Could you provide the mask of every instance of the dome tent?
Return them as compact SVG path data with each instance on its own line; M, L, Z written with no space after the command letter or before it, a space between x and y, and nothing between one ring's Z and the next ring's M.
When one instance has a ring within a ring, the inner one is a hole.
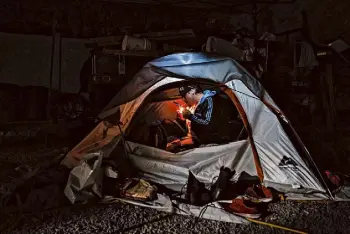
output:
M327 188L309 154L290 124L287 118L274 102L260 83L233 59L200 53L183 53L165 56L150 62L143 67L134 77L110 102L100 115L102 121L75 147L69 152L62 163L69 167L75 167L85 155L92 152L101 152L105 156L111 153L122 138L122 134L128 131L135 117L145 104L148 97L170 85L180 85L184 82L194 82L218 88L230 98L233 108L237 109L243 122L249 138L227 144L193 149L174 154L163 150L133 142L128 141L126 149L131 162L142 172L142 176L147 180L161 184L171 189L180 191L187 181L188 176L190 171L202 182L209 184L218 176L221 167L224 166L236 171L235 180L243 172L258 177L264 185L285 193L292 199L322 199L327 198ZM106 120L119 125L111 126L104 120ZM312 166L317 170L311 170Z

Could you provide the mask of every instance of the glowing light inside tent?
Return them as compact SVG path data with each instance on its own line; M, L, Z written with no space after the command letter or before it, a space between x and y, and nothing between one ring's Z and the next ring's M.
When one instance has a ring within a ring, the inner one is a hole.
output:
M186 107L180 106L177 111L182 114L183 113L185 109L189 111L193 114L195 109L195 106L189 107L188 106Z
M182 115L185 109L189 111L193 114L195 110L196 106L190 106L192 107L185 106L187 107L182 106L178 106L178 108L177 112L181 114ZM192 145L193 143L192 138L191 125L191 121L187 119L186 120L186 126L188 131L187 136L187 140L190 140Z
M182 107L179 107L178 112L182 114L184 110L184 107L180 106Z

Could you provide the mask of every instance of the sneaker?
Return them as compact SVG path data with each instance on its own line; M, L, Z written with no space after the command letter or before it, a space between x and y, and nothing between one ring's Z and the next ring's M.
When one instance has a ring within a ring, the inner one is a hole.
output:
M261 215L257 209L258 208L253 207L249 207L245 204L245 200L241 198L235 198L237 199L233 199L232 202L229 207L229 211L240 216L248 218L256 219L260 217Z
M196 178L192 173L193 172L189 172L188 183L187 181L186 199L193 205L201 206L211 202L211 196L210 191L205 188L205 184L200 182Z
M270 202L273 200L273 196L271 191L269 189L262 185L257 185L259 186L248 187L245 193L244 197L252 201L253 202Z
M341 185L341 180L339 176L335 174L328 170L327 169L324 173L326 174L327 178L331 184L331 187L335 188L335 189L340 187Z

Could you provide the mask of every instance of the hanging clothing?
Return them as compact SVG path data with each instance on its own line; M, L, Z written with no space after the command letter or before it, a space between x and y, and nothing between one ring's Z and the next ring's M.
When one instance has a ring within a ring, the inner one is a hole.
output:
M318 66L319 64L317 60L312 46L308 43L302 43L301 46L299 64L298 62L298 67L312 68Z

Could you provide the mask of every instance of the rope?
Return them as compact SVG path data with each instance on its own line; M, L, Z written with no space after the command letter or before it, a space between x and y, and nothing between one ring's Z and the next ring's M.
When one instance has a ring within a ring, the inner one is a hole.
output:
M124 131L123 131L121 126L119 122L117 125L119 129L121 135L124 151L126 158L128 155L128 149L130 153L132 152L131 149L131 148L127 142L126 143L125 136ZM127 147L128 145L128 148Z
M248 94L244 92L239 91L235 89L231 89L234 91L242 94L254 99L261 101L261 99Z
M199 214L195 219L195 220L191 228L194 229L196 224L198 223L199 219L203 217L208 207L211 207L218 208L214 206L213 207L212 202L211 202L207 204L201 209L201 210ZM213 177L210 187L214 185L214 180L218 178L220 176L216 176L214 177Z
M269 223L256 220L248 218L246 219L253 223L264 225L274 228L280 229L288 231L295 233L303 234L307 234L308 233L304 232L298 230L292 229L277 225Z

